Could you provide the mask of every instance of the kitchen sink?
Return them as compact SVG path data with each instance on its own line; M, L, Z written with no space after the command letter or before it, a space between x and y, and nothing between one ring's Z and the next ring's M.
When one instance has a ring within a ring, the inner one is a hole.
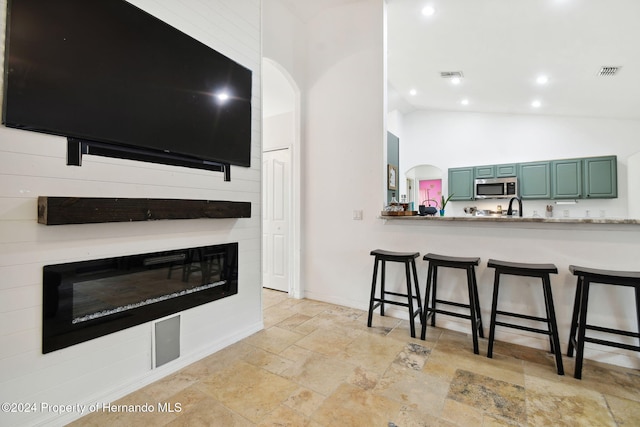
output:
M505 217L503 218L519 217L518 212L517 210L513 210L513 215L507 215L505 211L500 212L496 211L486 210L478 210L475 212L475 216L482 217Z

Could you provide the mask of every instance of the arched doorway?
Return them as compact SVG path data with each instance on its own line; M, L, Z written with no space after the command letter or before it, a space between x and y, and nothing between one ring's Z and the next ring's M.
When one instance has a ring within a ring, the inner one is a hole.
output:
M289 74L277 63L267 58L263 58L262 65L262 121L263 193L262 197L263 255L263 286L287 292L295 298L303 297L300 285L300 114L299 89Z
M406 177L413 183L412 188L413 194L411 195L416 202L415 210L421 204L428 206L437 206L443 193L442 182L443 173L441 169L435 166L427 164L414 166L406 172Z

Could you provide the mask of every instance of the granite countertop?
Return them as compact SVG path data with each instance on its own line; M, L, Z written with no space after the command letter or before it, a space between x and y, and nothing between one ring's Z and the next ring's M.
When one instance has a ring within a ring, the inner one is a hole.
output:
M525 223L574 224L629 224L640 225L640 219L610 218L557 218L535 217L519 217L497 216L437 216L421 216L417 215L411 216L386 216L382 215L378 217L383 220L400 221L440 221L444 223L455 222L480 222L485 223L490 222Z

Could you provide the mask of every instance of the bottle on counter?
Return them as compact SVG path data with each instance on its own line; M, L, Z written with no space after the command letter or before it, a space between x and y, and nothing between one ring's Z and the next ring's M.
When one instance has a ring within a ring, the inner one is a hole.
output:
M390 212L398 212L404 210L403 206L400 204L396 198L395 193L392 193L392 197L390 202L388 203L390 204L385 207L385 211Z
M402 194L400 200L400 204L405 212L409 210L409 203L407 202L407 198L406 194Z

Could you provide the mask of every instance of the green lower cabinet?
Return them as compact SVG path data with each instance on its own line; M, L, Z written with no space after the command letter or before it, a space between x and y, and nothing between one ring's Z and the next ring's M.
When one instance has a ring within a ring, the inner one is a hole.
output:
M582 187L582 181L583 177L582 170L583 159L567 159L563 160L555 160L551 162L551 199L572 199L581 198L583 194Z
M545 162L538 162L522 163L518 164L518 181L520 197L523 199L551 199L550 170L550 162Z
M583 159L584 163L584 198L617 198L617 156L608 156L606 157L601 157L587 158Z
M474 182L474 167L466 167L464 168L452 168L448 170L448 189L449 195L453 195L450 200L473 200L474 196L473 188Z

